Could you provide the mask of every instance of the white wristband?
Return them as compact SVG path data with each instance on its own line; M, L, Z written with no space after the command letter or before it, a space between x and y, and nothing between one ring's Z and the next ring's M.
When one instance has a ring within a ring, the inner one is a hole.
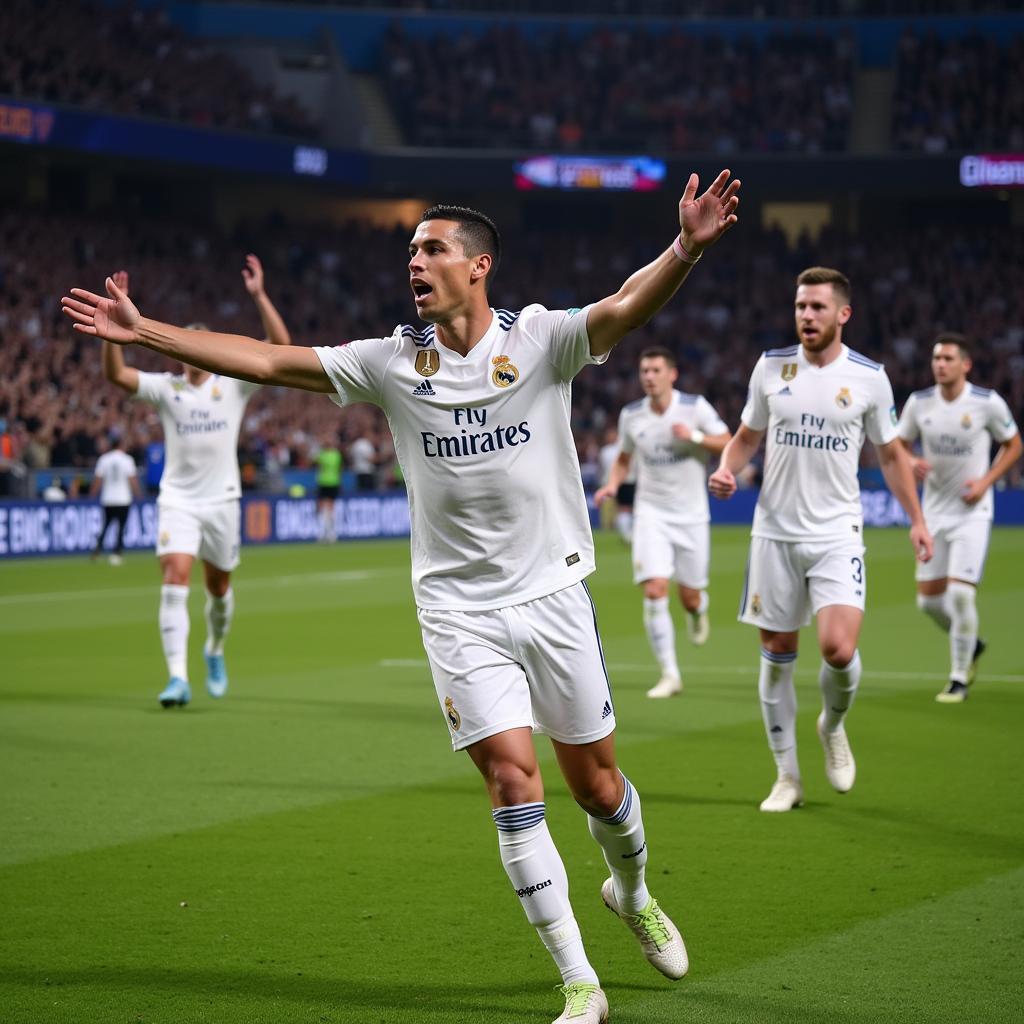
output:
M699 261L703 253L701 251L695 255L684 248L681 242L681 237L677 236L672 244L672 250L677 259L686 264L693 265Z
M695 429L691 431L690 442L696 445L702 445L705 439L705 433L699 429Z

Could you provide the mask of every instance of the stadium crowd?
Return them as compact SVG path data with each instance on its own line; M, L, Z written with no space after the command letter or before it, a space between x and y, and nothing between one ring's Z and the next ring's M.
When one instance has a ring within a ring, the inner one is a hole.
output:
M854 41L848 34L804 31L774 34L762 45L747 37L733 41L721 36L607 25L576 38L564 27L529 37L513 25L499 25L481 35L411 37L395 21L385 41L384 65L390 96L409 143L422 146L511 147L660 151L710 150L722 154L743 151L830 153L846 149L852 103Z
M166 118L200 127L307 137L316 136L317 130L299 104L256 83L248 72L224 51L199 38L188 36L172 25L162 9L110 5L93 0L72 4L51 0L9 0L0 7L0 96L58 103L127 116Z
M908 31L902 37L898 48L894 110L893 140L894 148L935 153L968 149L1014 152L1024 151L1024 94L1019 87L1020 68L1024 65L1024 34L998 40L976 34L947 39Z
M102 379L98 347L71 333L58 307L69 281L100 283L105 272L128 268L132 292L147 315L177 323L201 320L217 330L259 335L260 324L240 277L245 253L254 250L264 261L267 291L283 315L297 344L329 344L390 333L396 323L415 322L406 279L406 229L382 230L359 225L299 227L274 221L246 226L226 236L211 228L150 222L148 231L115 220L7 210L0 217L0 418L6 420L5 445L31 468L61 465L89 467L110 432L125 432L127 447L139 459L161 430L154 412L125 398ZM792 293L796 272L818 262L843 268L854 284L854 316L845 336L851 346L885 363L901 404L910 391L930 385L930 343L940 328L964 331L976 344L974 380L1003 394L1019 419L1024 419L1024 283L1015 269L1024 263L1024 230L938 227L856 235L832 229L789 245L782 232L743 226L741 242L704 260L678 297L647 326L629 337L607 366L586 369L574 383L573 424L585 475L596 478L599 448L624 403L641 396L635 367L640 350L649 345L665 345L680 357L682 389L707 395L731 428L737 425L751 369L760 350L793 342ZM494 305L514 310L536 300L556 309L577 306L614 291L626 276L665 245L665 239L625 232L613 239L603 225L600 244L588 233L505 231L506 258L491 292ZM288 467L308 466L325 438L339 439L345 451L361 436L374 443L381 485L393 480L394 456L386 423L377 410L359 406L342 412L327 400L268 388L250 403L239 446L248 482ZM132 350L128 359L139 368L170 368L143 350Z

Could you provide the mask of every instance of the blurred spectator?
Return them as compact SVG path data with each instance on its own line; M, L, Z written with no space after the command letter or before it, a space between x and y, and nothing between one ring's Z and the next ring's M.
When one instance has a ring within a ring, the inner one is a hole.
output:
M318 132L294 98L280 97L254 81L247 70L208 40L187 36L169 23L166 13L157 7L137 8L128 2L120 5L84 0L71 4L53 0L8 0L0 8L0 95L47 101L128 116L164 118L203 127L278 134L309 138Z
M393 107L410 145L650 152L700 149L724 154L739 151L832 153L846 149L853 102L853 38L845 32L777 31L761 43L749 38L687 33L685 25L636 27L611 22L577 36L564 26L529 35L514 25L499 25L479 35L408 35L396 21L386 36L382 65Z
M1024 151L1024 92L1020 87L1021 69L1024 65L1024 34L998 39L974 35L943 39L933 33L921 34L908 29L900 40L897 56L893 135L894 148L932 153L970 149L1016 152Z
M364 435L359 435L351 444L349 448L349 457L350 467L355 476L357 490L364 492L376 490L376 474L377 454L376 447L371 439Z

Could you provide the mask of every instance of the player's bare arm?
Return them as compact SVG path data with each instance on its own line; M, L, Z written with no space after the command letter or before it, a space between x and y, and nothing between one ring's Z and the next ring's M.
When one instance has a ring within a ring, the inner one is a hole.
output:
M925 459L916 455L913 450L913 443L900 438L900 442L907 453L915 480L919 482L923 482L932 468L931 464Z
M720 455L732 437L731 431L718 434L707 434L702 431L698 431L684 423L675 423L672 428L673 434L677 440L691 443L706 450L713 455Z
M631 454L627 452L620 452L610 469L608 482L594 493L594 503L599 505L609 498L615 495L628 474L631 461Z
M631 275L618 291L594 304L589 311L587 324L591 353L596 356L604 355L629 332L647 323L675 294L704 250L736 223L740 183L738 179L730 180L730 170L721 171L704 195L697 197L698 175L691 174L679 204L680 233L677 240L654 261Z
M994 484L1006 474L1019 459L1024 449L1024 443L1021 439L1021 435L1017 433L1008 441L1001 445L989 470L983 477L966 482L962 496L963 501L969 506L977 504Z
M764 431L756 431L741 423L736 433L724 446L719 467L709 478L708 484L710 493L715 497L723 500L731 497L737 489L735 474L744 468L757 452L764 436Z
M321 393L329 393L334 389L314 352L311 348L279 345L268 346L255 339L219 333L190 330L144 318L122 289L109 276L106 280L106 297L78 288L72 289L70 295L62 298L62 310L73 322L74 329L119 346L136 344L199 368L260 384L284 386Z
M896 439L885 444L876 446L880 466L888 488L897 499L910 520L910 539L918 561L929 562L933 554L933 541L926 525L918 497L909 454L901 441Z
M265 277L261 261L256 255L251 253L246 256L246 264L241 271L245 287L255 304L263 326L267 342L276 345L291 345L290 334L280 314L269 298L265 290Z

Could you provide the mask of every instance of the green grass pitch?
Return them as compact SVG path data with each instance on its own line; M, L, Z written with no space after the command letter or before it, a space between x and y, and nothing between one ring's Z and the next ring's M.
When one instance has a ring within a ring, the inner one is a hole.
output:
M192 706L163 712L154 697L165 682L156 626L157 572L152 555L130 555L121 569L70 559L0 565L0 1022L129 1024L444 1024L547 1023L560 1010L556 974L502 873L486 797L466 755L452 755L419 644L404 542L247 550L236 578L237 614L227 653L232 691L217 703L202 690L202 587L192 587ZM848 726L859 769L856 789L842 797L828 788L815 732L818 657L809 634L798 668L799 731L807 806L784 816L757 813L775 772L763 736L756 693L757 635L734 621L747 545L745 529L715 530L710 640L694 651L678 628L686 691L678 700L649 702L643 692L654 680L626 550L613 536L599 537L599 570L591 581L616 698L620 761L642 795L651 853L649 884L688 938L690 977L672 985L647 966L627 930L600 903L603 862L539 738L548 786L548 819L569 871L575 911L612 1006L612 1024L1021 1021L1024 907L1024 656L1020 633L1024 531L996 530L979 608L989 647L973 697L961 707L934 703L947 667L946 639L914 608L910 549L903 531L868 532L869 608L861 644L866 674Z

